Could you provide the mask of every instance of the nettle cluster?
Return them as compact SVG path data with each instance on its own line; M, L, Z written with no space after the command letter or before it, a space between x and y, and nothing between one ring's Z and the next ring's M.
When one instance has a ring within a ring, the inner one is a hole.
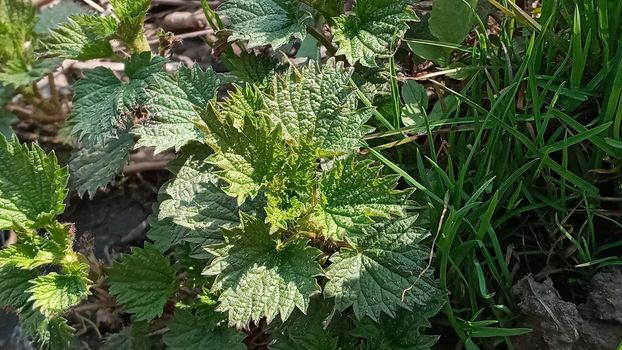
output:
M73 108L66 126L78 145L70 161L71 179L79 194L93 194L118 176L133 149L150 146L156 153L174 150L178 157L168 166L174 177L160 190L160 201L150 219L149 243L134 249L100 276L90 276L86 258L72 250L74 233L69 225L58 223L54 217L62 212L69 172L36 146L28 147L0 138L0 229L16 230L18 242L0 252L0 305L19 311L26 331L45 347L68 348L72 332L62 315L88 297L91 282L105 276L109 291L132 317L132 324L106 341L109 348L154 349L159 334L169 349L238 349L266 347L273 349L426 349L433 345L437 337L422 334L428 319L439 311L446 299L427 263L431 250L420 242L429 235L419 224L409 189L397 189L399 176L382 174L382 168L360 154L364 136L374 130L367 125L375 109L361 106L351 69L334 60L283 69L256 68L265 72L260 82L233 85L225 98L217 99L222 78L212 70L182 66L174 72L167 71L167 59L148 52L142 26L150 1L115 0L113 16L80 15L57 27L42 40L48 55L65 58L90 59L117 55L110 43L119 44L129 52L122 78L104 66L88 71L74 86ZM408 28L406 21L414 18L407 1L359 1L348 16L335 2L311 1L305 4L286 0L231 0L224 3L219 13L230 20L229 41L245 40L249 46L272 45L273 49L305 36L310 20L334 15L334 39L350 64L375 65L375 59L387 54L391 42Z

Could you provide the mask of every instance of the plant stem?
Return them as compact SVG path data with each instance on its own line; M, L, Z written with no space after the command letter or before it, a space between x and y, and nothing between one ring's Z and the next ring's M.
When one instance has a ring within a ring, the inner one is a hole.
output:
M307 26L307 33L314 37L317 40L324 46L326 47L328 55L333 56L335 55L337 51L336 49L328 39L320 31L313 27L309 26Z

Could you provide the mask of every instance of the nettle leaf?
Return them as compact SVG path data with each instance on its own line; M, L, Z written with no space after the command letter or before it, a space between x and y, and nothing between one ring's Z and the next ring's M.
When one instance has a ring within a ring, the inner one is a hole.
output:
M312 299L306 314L299 311L295 312L285 323L268 330L272 337L269 347L272 350L287 350L291 349L302 350L334 350L338 349L338 339L327 329L330 321L334 315L334 307L331 303L325 302L322 297Z
M334 297L336 308L343 311L351 305L357 318L368 316L377 322L384 313L394 318L399 309L411 310L416 313L425 311L433 301L439 300L444 294L433 279L431 269L426 269L425 261L429 255L429 248L419 245L420 241L428 235L428 231L416 226L416 216L394 221L387 221L354 229L351 238L355 245L356 249L343 249L330 258L332 263L326 272L328 281L324 288L325 297Z
M144 32L143 25L146 15L151 3L151 0L111 0L110 2L116 15L120 19L119 27L117 34L123 42L127 44L134 50L143 49L136 44L136 40L142 40L143 32Z
M118 79L112 70L102 67L98 67L86 73L84 78L77 81L74 85L74 107L69 122L72 128L72 134L76 134L80 138L89 135L116 135L125 130L133 115L139 108L144 106L146 98L144 90L148 85L151 78L155 76L167 76L164 65L167 59L160 57L153 57L148 53L139 55L135 55L129 60L125 62L125 69L129 82L125 83Z
M0 267L0 308L10 307L18 310L27 305L30 294L26 291L30 286L29 282L37 277L37 272L35 271L9 267Z
M70 16L84 14L88 14L88 8L78 3L71 1L62 1L51 6L47 6L40 11L38 20L34 30L39 34L45 34L56 26L60 24L68 21Z
M256 218L242 213L242 227L223 231L226 244L208 247L208 251L216 257L204 271L205 275L216 277L212 288L214 292L220 291L218 311L228 312L229 324L241 327L252 321L258 321L264 317L270 322L279 314L285 321L296 307L306 313L310 297L321 290L315 278L324 274L316 259L322 252L307 245L307 240L297 239L286 242L278 242L271 236L269 226Z
M226 194L220 189L218 177L213 174L213 166L206 161L210 153L206 146L186 147L183 152L190 155L180 157L168 166L176 177L160 189L161 202L159 207L158 220L170 219L175 224L189 229L183 234L171 234L171 244L176 244L184 240L195 240L199 237L203 237L202 244L215 244L223 241L219 231L223 227L233 227L239 224L238 206L235 198Z
M199 65L195 64L191 69L183 65L178 69L178 83L181 89L186 93L188 101L198 107L203 108L207 107L208 103L215 97L220 85L220 79L215 71L211 67L205 70L201 69Z
M41 41L45 54L51 56L69 59L85 60L110 57L113 53L112 47L108 39L116 32L119 24L117 18L110 16L104 17L92 15L77 15L71 17L67 22L60 25L51 30L47 36Z
M64 211L64 200L67 194L66 186L69 174L65 168L61 168L54 154L47 155L40 147L34 144L30 147L20 144L15 138L10 141L0 136L0 196L0 229L10 229L18 227L39 228L50 222L56 216Z
M14 133L12 127L12 126L18 119L14 114L7 111L0 106L0 137L3 136L8 139L13 137ZM2 87L0 84L0 91L1 93ZM1 99L0 102L1 105Z
M88 192L91 199L97 190L104 187L109 183L113 181L127 163L129 159L129 152L133 149L135 144L133 135L126 132L115 136L108 136L102 140L95 137L87 137L82 140L79 148L71 154L70 165L72 176L72 183L80 196Z
M299 72L293 70L281 77L275 77L270 91L264 99L268 108L267 113L274 122L282 125L286 139L293 144L305 139L307 143L314 143L322 151L329 154L342 153L358 148L362 137L374 129L364 125L374 112L370 109L357 109L357 97L349 82L352 73L352 69L345 69L342 64L336 64L332 61L320 68L313 63Z
M177 83L173 77L166 74L154 74L149 80L148 85L145 89L146 99L145 107L149 114L148 121L135 126L133 133L140 137L137 146L154 147L156 154L173 148L177 151L191 141L201 140L202 134L195 125L200 119L195 111L194 106L184 91ZM213 92L215 90L207 90Z
M218 9L219 15L224 16L229 20L232 33L228 40L247 40L249 48L260 46L271 45L275 50L286 44L293 38L302 39L306 36L306 24L311 18L311 14L300 7L299 1L295 0L227 0Z
M8 61L5 67L0 74L0 80L4 85L16 88L21 86L25 86L38 81L44 77L49 73L53 72L61 63L61 61L57 59L44 59L36 61L30 65L25 64L21 59Z
M25 242L21 241L6 248L0 250L0 267L14 267L24 269L34 269L41 266L58 262L59 258L58 252L53 252L47 249L41 249L41 247L52 248L49 244L44 244L44 239L42 238L35 240L40 244L35 244L35 242Z
M169 350L219 350L223 349L232 350L243 350L247 349L243 342L245 335L234 329L228 328L221 314L217 313L213 304L208 306L201 306L202 309L192 311L191 307L178 307L175 312L174 317L168 325L169 331L164 335L163 340Z
M84 78L75 84L74 110L69 121L72 133L77 135L83 146L72 157L72 168L79 194L87 192L92 196L100 187L105 187L121 170L127 161L129 149L136 146L129 131L137 118L142 124L133 126L132 133L141 137L137 145L155 147L156 153L172 148L178 149L190 141L201 139L203 135L195 125L199 118L187 96L175 79L165 71L166 58L151 56L150 52L134 56L124 63L129 82L125 83L118 79L111 70L99 67L87 73ZM216 81L197 86L192 80L186 84L190 89L190 94L200 94L204 96L215 93ZM202 78L212 78L208 73L203 73Z
M402 37L408 28L407 22L414 21L418 19L413 10L408 7L414 0L358 0L353 9L353 13L349 15L344 15L334 18L335 25L332 29L335 41L339 47L336 55L345 55L348 62L353 65L360 61L363 66L376 67L376 58L388 57L391 53L390 48L393 42Z
M405 202L412 192L411 190L395 190L400 176L395 175L380 177L381 166L373 166L371 161L356 161L353 155L345 159L336 161L333 167L323 175L320 181L320 203L319 208L315 215L316 222L324 228L323 235L328 238L343 239L347 232L356 226L374 223L373 218L389 218L393 216L405 216Z
M0 0L0 62L6 62L13 59L24 59L31 55L27 52L36 38L34 34L34 28L37 22L36 9L29 0Z
M75 330L67 324L67 320L61 317L47 318L35 309L29 309L20 315L20 322L24 333L35 341L42 349L57 350L62 350L71 349L75 339L74 334Z
M423 334L424 329L430 326L427 319L437 314L445 303L445 298L441 294L442 297L431 301L426 307L416 312L405 310L398 311L394 319L386 315L382 315L378 323L368 317L355 321L355 327L351 334L357 337L365 339L365 344L363 349L374 350L384 349L407 350L430 350L439 338L435 336Z
M33 306L39 309L44 316L51 317L58 316L66 311L71 307L78 304L89 295L89 293L86 279L80 276L74 275L61 275L53 272L46 275L40 276L31 281L32 286L26 291L32 294L29 300L33 302Z
M276 57L268 52L259 53L242 51L239 56L232 56L224 54L223 62L229 71L237 77L237 82L241 84L260 86L265 86L270 84L274 75L282 73L286 70L286 66L280 63Z
M117 333L112 334L107 337L106 341L103 345L103 350L149 350L154 349L154 343L149 336L149 323L145 322L132 322L132 324Z
M108 279L111 294L115 295L120 303L124 305L126 310L133 315L134 321L149 321L162 314L165 305L169 298L173 296L178 286L174 269L171 265L169 259L151 244L146 243L143 249L134 247L130 255L124 255L120 262L115 262L109 272Z
M255 118L244 116L243 124L239 130L235 125L240 123L221 116L211 107L205 114L203 120L208 129L207 142L214 150L214 154L208 157L209 162L221 169L215 173L228 185L223 190L228 194L237 198L239 206L249 197L254 198L281 168L286 154L285 147L282 139L280 126L273 128L270 122L266 119L261 117Z

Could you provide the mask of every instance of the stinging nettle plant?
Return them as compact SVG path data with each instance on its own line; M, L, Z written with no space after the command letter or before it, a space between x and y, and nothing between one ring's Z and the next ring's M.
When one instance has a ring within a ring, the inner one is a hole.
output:
M429 321L447 301L427 263L431 252L422 242L430 233L422 227L409 189L398 189L399 176L383 174L383 169L358 151L366 145L362 138L374 129L367 125L375 109L360 102L361 92L353 82L353 70L335 59L301 66L269 68L253 54L243 54L239 61L254 67L245 72L264 72L231 87L226 97L217 100L222 78L211 69L181 66L173 73L167 70L167 58L151 55L142 27L150 1L114 0L112 16L79 15L54 29L41 40L48 56L73 59L120 58L110 43L118 40L127 50L122 78L106 67L94 68L74 84L73 108L66 125L78 144L70 160L71 183L81 196L107 186L121 171L133 149L152 146L156 153L173 150L178 156L168 165L173 178L160 189L159 202L150 219L149 243L134 249L104 273L110 292L132 317L132 323L123 332L108 337L107 348L147 349L159 346L153 333L162 334L162 342L169 349L244 349L255 345L247 335L259 332L270 349L428 349L437 339L424 333ZM29 335L45 347L65 349L71 341L71 330L61 316L89 295L89 263L72 249L74 233L70 225L58 223L54 218L63 211L68 172L37 146L27 147L0 137L0 159L11 166L0 168L0 229L16 230L19 242L0 252L1 304L19 311ZM343 3L326 1L260 0L228 0L217 12L229 20L228 41L245 41L248 47L270 45L275 49L314 32L311 22L330 22L338 52L352 65L376 66L378 59L390 56L391 43L406 32L408 22L416 19L407 2L359 0L350 14L343 13ZM17 185L14 171L28 180Z

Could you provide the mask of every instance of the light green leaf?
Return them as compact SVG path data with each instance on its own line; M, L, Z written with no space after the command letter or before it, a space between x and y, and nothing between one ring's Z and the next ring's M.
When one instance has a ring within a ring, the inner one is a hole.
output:
M89 295L86 279L80 276L74 275L62 275L52 272L46 275L40 276L31 281L32 286L27 291L32 294L29 300L33 302L33 306L39 309L42 314L48 317L58 316L66 311L73 306L78 304Z
M299 72L292 71L281 77L276 77L270 91L264 99L268 108L267 112L273 121L282 125L286 139L292 143L300 143L301 138L307 142L316 144L319 149L326 153L341 153L358 148L361 137L373 130L364 125L374 112L370 109L357 109L357 99L356 95L348 83L352 73L352 69L345 69L342 64L336 64L332 61L320 68L313 63Z
M241 123L219 115L211 107L205 114L203 119L208 129L207 142L215 151L208 159L209 162L221 169L215 173L228 185L224 190L227 194L237 197L239 206L249 197L254 198L281 168L286 155L280 127L273 128L268 120L260 117L256 119L246 116L240 129L234 125Z
M105 188L107 184L113 181L127 163L129 158L129 152L134 148L134 139L132 135L128 133L121 133L117 136L109 136L102 139L103 133L98 140L93 137L87 137L82 140L79 148L73 152L70 161L70 166L72 177L72 183L80 196L87 192L92 199L99 188Z
M39 228L50 222L56 216L64 211L64 200L67 194L66 188L68 177L67 170L60 167L54 154L47 155L40 147L34 144L30 147L21 144L15 139L8 141L0 135L0 194L0 229L9 229L18 227Z
M151 244L146 243L144 249L133 248L130 255L124 255L120 262L115 262L109 272L108 279L111 294L115 295L117 299L133 317L134 321L149 321L158 316L162 315L164 307L169 298L176 292L177 284L174 268L170 264L170 260Z
M344 15L334 18L336 24L332 29L335 41L339 47L337 55L345 55L350 64L355 64L360 61L363 66L376 67L376 58L387 57L391 54L390 49L393 42L402 37L408 28L407 22L414 21L418 19L413 10L407 7L414 1L410 0L358 0L351 15Z
M0 250L0 267L12 267L31 270L41 266L58 262L58 255L51 251L46 249L41 249L41 247L50 247L50 245L45 245L43 239L36 239L41 243L37 244L33 244L33 242L19 242L4 249Z
M393 318L399 309L408 309L416 313L426 309L430 303L442 297L443 293L433 279L431 269L426 269L425 261L429 255L429 248L419 245L420 241L428 235L428 231L416 226L416 216L394 221L387 221L354 229L351 238L357 249L343 249L331 257L331 264L326 272L328 281L324 288L324 296L334 297L336 308L340 311L352 306L356 317L360 319L365 315L377 321L384 312Z
M0 0L0 58L1 66L6 62L15 59L30 61L32 58L32 44L36 39L33 31L37 21L36 14L36 8L32 5L31 1L23 0Z
M435 0L432 7L431 15L429 21L429 28L431 33L438 39L443 42L458 44L462 42L473 28L476 14L473 10L477 4L477 0Z
M428 96L424 86L412 80L408 80L402 87L401 94L404 104L402 111L402 121L405 126L412 126L416 125L425 127L425 119L427 115L428 101Z
M115 33L119 24L117 19L111 16L105 17L93 15L79 15L70 17L69 21L58 26L50 31L48 35L41 41L43 47L46 55L69 59L86 60L100 58L106 58L112 56L113 51L109 41L110 37Z
M103 350L149 350L154 349L155 345L153 341L149 337L149 323L145 322L132 322L131 324L119 332L112 334L106 338L106 340L103 346Z
M224 231L226 244L208 247L208 251L216 257L203 273L209 276L216 276L212 289L221 292L217 311L228 312L229 324L241 327L252 321L258 321L265 316L270 323L279 313L282 320L286 320L296 307L306 313L310 297L320 291L315 277L324 274L316 259L321 252L317 249L307 246L307 240L292 240L286 243L276 242L270 234L270 227L257 218L242 214L242 227Z
M346 232L357 226L373 223L373 218L386 218L405 215L405 202L412 190L403 191L395 190L400 176L379 176L381 166L372 166L372 161L355 161L355 157L351 156L343 160L338 160L330 170L320 178L320 205L318 211L314 212L316 222L324 229L323 235L328 238L345 239Z
M214 244L222 241L220 234L221 227L231 227L239 225L238 207L235 198L227 195L220 189L218 177L213 174L213 167L206 160L210 153L206 146L196 146L183 149L185 155L172 162L169 167L176 177L160 189L161 202L159 207L158 220L164 220L169 219L175 224L188 229L184 235L176 234L171 236L171 243L175 244L186 239L192 239L198 237L204 237L203 244Z
M225 322L219 322L223 317L215 311L212 305L206 310L198 310L193 313L191 308L187 307L177 307L173 320L168 324L169 330L164 336L163 340L166 345L168 350L219 350L223 349L232 350L243 350L247 349L243 342L245 335L237 330L228 328Z
M292 38L303 39L306 34L306 22L312 17L309 13L301 8L298 1L294 0L227 0L219 7L218 13L229 20L232 34L228 40L247 40L249 48L260 46L271 45L275 50L288 43Z
M9 267L0 267L0 308L5 308L9 307L18 310L26 306L31 295L26 291L30 286L29 282L37 277L37 272L35 271Z
M29 85L40 80L41 79L58 68L62 61L57 59L44 59L35 61L32 65L26 65L22 60L16 59L18 60L12 60L8 62L0 74L0 80L4 85L16 88L23 86Z

